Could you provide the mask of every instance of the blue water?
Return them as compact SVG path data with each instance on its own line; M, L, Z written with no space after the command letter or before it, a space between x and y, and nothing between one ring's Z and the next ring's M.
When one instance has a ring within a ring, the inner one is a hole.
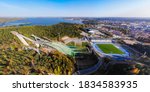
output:
M0 26L2 27L3 25L3 27L7 26L11 26L26 25L40 25L45 26L52 25L64 22L67 23L73 23L82 24L82 21L78 20L69 20L62 18L28 18L24 19L15 21L7 22L2 24L1 22Z

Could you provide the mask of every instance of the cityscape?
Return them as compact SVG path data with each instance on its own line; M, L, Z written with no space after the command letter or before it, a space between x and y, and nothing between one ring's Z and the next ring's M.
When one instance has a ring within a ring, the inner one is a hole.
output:
M60 16L58 16L57 8L53 8L52 12L53 16L47 16L51 14L42 11L43 15L35 12L27 11L31 14L28 15L23 13L15 16L8 9L6 12L2 11L2 15L0 15L0 75L150 75L150 15L149 11L145 11L144 4L146 7L147 3L137 0L136 5L141 4L143 11L139 13L134 12L131 17L129 13L122 16L120 15L121 11L112 10L116 14L120 14L116 16L112 13L107 14L107 9L110 9L112 7L106 8L106 12L100 10L99 12L94 10L104 8L111 3L117 4L116 9L120 6L121 3L117 0L114 2L111 0L106 0L107 2L97 0L90 2L93 0L87 0L86 5L84 0L75 1L73 0L58 0L57 2L53 0L50 1L46 0L41 1L43 2L35 1L34 7L40 3L44 7L43 5L51 4L61 7L67 5L74 10L73 15L67 13L71 10L64 7L64 13ZM17 3L18 0L14 0L14 3L6 0L6 2L0 2L0 8L12 7L16 13L21 11L18 8L21 3L22 2ZM140 6L134 6L135 0L133 0L129 5L133 5L132 8L137 8ZM90 6L90 3L95 6L91 9L85 7ZM78 8L74 8L70 5L78 4ZM27 0L24 4L34 4ZM127 4L128 0L123 0L124 3ZM80 15L81 11L85 14ZM100 5L104 5L105 6L97 7ZM31 5L30 8L34 8ZM80 8L84 7L87 9ZM86 10L89 9L89 12ZM148 2L147 0L144 2Z

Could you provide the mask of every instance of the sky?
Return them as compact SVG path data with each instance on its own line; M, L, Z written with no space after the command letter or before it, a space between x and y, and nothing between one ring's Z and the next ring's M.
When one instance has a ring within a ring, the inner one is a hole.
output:
M0 17L150 17L150 0L0 0Z

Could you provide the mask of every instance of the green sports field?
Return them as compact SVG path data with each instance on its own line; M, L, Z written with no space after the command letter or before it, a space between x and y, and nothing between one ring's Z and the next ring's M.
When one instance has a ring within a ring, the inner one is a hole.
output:
M97 46L104 52L102 53L111 54L123 54L125 53L120 50L121 49L116 48L113 44L97 44Z

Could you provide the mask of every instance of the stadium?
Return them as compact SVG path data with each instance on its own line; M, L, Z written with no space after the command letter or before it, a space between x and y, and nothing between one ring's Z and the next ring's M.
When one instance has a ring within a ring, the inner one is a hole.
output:
M129 54L125 49L118 45L112 42L112 40L100 40L98 41L93 41L92 40L91 45L95 53L101 57L111 57L113 59L118 60L122 60L129 59L130 55Z

